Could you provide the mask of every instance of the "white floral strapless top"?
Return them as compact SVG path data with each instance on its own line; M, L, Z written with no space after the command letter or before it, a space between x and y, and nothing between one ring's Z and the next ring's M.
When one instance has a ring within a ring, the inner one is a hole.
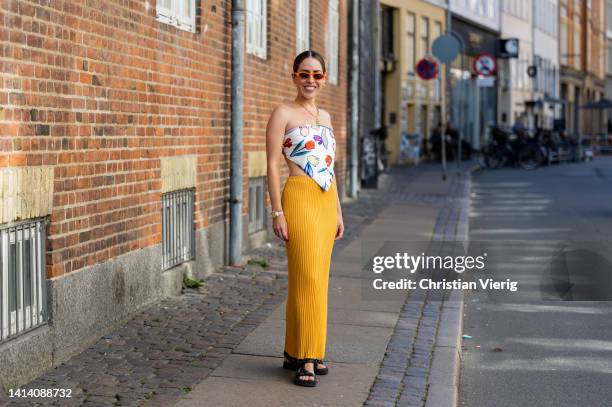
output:
M290 160L297 164L302 169L325 191L329 190L334 176L334 168L336 144L332 129L328 126L311 124L304 124L291 129L284 135L283 148L283 154Z

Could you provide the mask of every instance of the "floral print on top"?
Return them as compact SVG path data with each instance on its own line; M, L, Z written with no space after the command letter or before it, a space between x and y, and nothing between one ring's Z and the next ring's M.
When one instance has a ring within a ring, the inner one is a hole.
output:
M295 163L319 185L323 190L328 191L331 186L334 175L334 168L336 143L332 128L323 125L305 124L290 129L284 136L283 145L283 153L287 158Z

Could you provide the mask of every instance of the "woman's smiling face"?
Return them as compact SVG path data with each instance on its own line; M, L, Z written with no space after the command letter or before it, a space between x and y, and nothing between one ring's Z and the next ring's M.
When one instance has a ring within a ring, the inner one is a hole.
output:
M312 76L315 74L324 74L321 64L315 57L310 57L303 60L300 64L297 72L307 72L311 74L306 78L301 78L297 73L293 73L293 80L296 87L303 98L308 99L314 98L326 79L317 80Z

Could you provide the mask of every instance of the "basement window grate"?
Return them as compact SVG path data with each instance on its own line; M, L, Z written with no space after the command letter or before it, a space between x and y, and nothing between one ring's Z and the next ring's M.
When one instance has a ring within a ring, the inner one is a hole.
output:
M46 263L45 259L46 245L46 230L47 220L41 219L22 222L0 228L0 343L22 334L47 322L47 304Z
M257 232L265 229L266 221L265 215L266 201L266 177L255 177L249 179L249 217L248 232L251 233Z
M194 215L194 201L195 189L186 189L169 192L162 195L162 269L165 270L195 258L195 238Z

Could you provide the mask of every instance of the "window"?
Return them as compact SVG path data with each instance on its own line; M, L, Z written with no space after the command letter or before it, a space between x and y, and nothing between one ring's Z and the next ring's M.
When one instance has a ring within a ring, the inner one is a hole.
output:
M612 1L608 0L606 8L607 29L608 33L607 34L608 36L612 36Z
M248 232L252 233L263 230L265 229L265 225L266 187L266 177L249 178L249 217Z
M551 2L551 17L550 15L551 21L551 26L550 33L552 36L556 36L558 32L558 26L559 22L557 17L558 13L558 9L557 4Z
M266 7L267 0L247 0L247 52L251 53L261 58L266 59L267 34Z
M486 5L484 0L479 0L481 1L476 1L474 5L477 13L480 15L484 15Z
M574 38L573 51L571 56L574 62L574 66L576 69L580 69L581 55L581 43L580 34L581 36L580 18L577 14L574 17Z
M47 321L45 258L46 221L42 220L23 222L13 226L0 229L0 342L42 324Z
M165 270L184 262L193 259L195 255L194 201L194 189L183 189L162 194L162 244L163 248L162 259L162 269Z
M515 61L516 77L515 81L516 85L516 88L521 89L526 89L529 85L527 74L526 75L527 66L531 64L529 60L530 56L523 51L521 58Z
M196 32L195 18L196 14L195 0L157 0L156 10L157 14L157 18L160 22L172 25L178 28L192 32Z
M567 9L563 4L560 9L560 13L561 17L560 22L560 61L562 65L567 65L568 61L568 46L567 13Z
M421 55L422 57L426 56L429 52L429 19L426 17L422 17L421 34Z
M337 85L338 81L338 57L339 35L339 21L338 0L329 0L328 41L327 49L328 53L328 72L329 82L332 84Z
M551 86L550 93L552 97L559 97L557 89L558 91L559 78L560 74L558 66L553 66L552 71Z
M415 14L408 11L407 15L406 32L408 39L407 61L408 69L408 73L413 76L415 71L416 57L416 50L415 27Z
M296 0L296 53L298 54L304 51L309 49L309 0Z
M608 74L612 74L612 41L609 41L608 39L607 44L608 51L607 56L607 72Z
M490 18L494 18L496 15L495 9L495 5L493 1L488 1L486 5L487 9L486 15Z
M442 33L442 25L440 22L436 21L434 22L433 31L433 36L434 42Z
M395 58L394 24L394 9L389 7L382 7L380 16L381 18L381 27L380 31L381 33L380 37L381 41L381 57L386 60L394 60Z
M522 58L517 62L518 76L518 82L519 80L518 86L520 89L527 90L531 88L533 84L532 82L533 80L528 76L527 71L529 66L533 64L531 53L529 52L524 52Z

